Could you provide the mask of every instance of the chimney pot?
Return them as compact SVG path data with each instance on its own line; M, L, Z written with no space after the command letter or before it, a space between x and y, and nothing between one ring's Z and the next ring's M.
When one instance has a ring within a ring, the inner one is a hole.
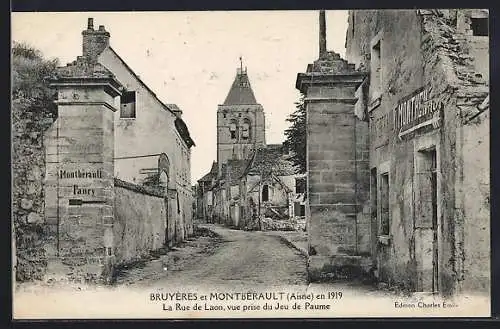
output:
M89 30L93 30L94 29L93 24L93 18L88 18L88 25L87 29Z
M101 31L105 31L105 29L104 25L99 25L99 26L98 30Z

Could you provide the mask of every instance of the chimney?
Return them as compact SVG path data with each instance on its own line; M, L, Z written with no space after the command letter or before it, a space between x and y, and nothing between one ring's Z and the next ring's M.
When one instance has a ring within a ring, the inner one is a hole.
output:
M93 63L97 62L97 59L104 49L109 46L110 33L106 31L104 25L99 25L98 30L94 30L93 22L94 23L93 18L88 18L88 25L86 30L82 31L83 40L82 44L83 56L89 61Z
M319 57L322 57L326 52L326 25L325 12L324 10L320 10L319 15Z
M173 111L177 118L182 118L182 113L183 115L182 109L181 111L178 107L177 109L173 109Z

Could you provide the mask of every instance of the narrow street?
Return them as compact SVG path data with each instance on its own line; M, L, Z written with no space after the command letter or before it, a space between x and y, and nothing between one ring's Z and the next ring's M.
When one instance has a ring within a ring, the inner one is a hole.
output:
M233 286L243 285L247 286L260 285L270 286L297 285L307 286L306 259L299 251L284 243L278 236L269 234L265 232L250 232L225 228L211 224L200 225L202 230L209 228L211 232L217 233L210 236L205 234L187 241L184 245L169 252L159 258L139 266L124 270L118 275L116 284L120 285L124 284L129 285L153 287L176 286Z

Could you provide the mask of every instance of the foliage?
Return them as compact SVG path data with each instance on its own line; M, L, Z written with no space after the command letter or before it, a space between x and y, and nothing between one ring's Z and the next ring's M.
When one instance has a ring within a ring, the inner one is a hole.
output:
M297 109L286 119L290 124L289 128L285 130L285 135L286 137L285 144L292 153L291 161L300 168L300 172L303 173L306 171L306 110L304 104L304 98L302 94L298 102L295 103Z
M43 184L45 165L45 150L43 146L43 134L46 128L52 124L56 114L56 107L53 101L55 93L49 86L47 78L56 72L57 60L46 60L39 51L28 45L14 42L11 52L12 56L12 124L12 171L13 181L12 206L13 226L15 234L15 248L16 252L15 265L16 280L22 281L42 279L47 265L46 253L44 247L44 241L47 237L46 226L43 222L44 205Z
M30 105L29 111L46 111L56 114L56 107L53 101L55 98L55 91L49 87L48 78L54 74L58 64L57 59L49 60L45 59L40 51L24 43L19 43L14 41L12 49L12 96L14 100L22 98L29 101Z
M160 185L160 174L158 173L156 174L150 175L145 178L142 184L146 186L151 186L155 187Z

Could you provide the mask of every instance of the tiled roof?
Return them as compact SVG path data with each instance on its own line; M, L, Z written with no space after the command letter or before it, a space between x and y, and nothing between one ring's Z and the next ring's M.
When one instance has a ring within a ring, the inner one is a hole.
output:
M225 172L223 173L226 180L232 184L239 182L239 180L244 174L245 170L248 166L249 160L228 160L227 164L225 164Z
M210 172L209 172L200 179L197 181L204 182L208 182L212 181L212 179L217 177L218 168L217 164L218 163L214 161L212 164L212 166Z
M266 175L272 173L277 176L281 176L292 175L298 173L298 168L289 160L289 156L283 152L283 146L280 144L271 144L264 147L258 148L254 154L253 158L249 165L245 170L245 174L256 175Z

